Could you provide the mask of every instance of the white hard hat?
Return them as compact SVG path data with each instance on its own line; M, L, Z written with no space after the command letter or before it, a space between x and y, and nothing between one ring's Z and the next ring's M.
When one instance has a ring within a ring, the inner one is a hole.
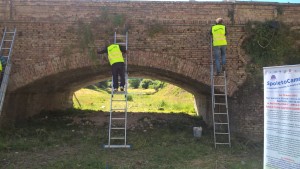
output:
M223 21L223 19L221 18L217 18L216 21L216 23L219 23Z

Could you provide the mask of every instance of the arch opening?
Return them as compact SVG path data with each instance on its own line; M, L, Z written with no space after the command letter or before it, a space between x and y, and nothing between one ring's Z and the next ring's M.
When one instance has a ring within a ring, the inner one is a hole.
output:
M45 110L65 109L73 107L73 93L82 88L91 84L94 84L100 81L104 81L111 78L111 68L107 65L102 65L97 67L87 67L66 71L45 77L23 87L9 93L7 98L8 102L4 108L9 107L11 109L5 109L9 117L13 119L21 119L40 113L40 111ZM190 93L194 96L195 112L203 117L204 121L207 117L208 111L208 103L207 99L210 91L210 88L204 84L199 83L197 80L171 71L148 67L134 65L130 65L128 71L129 77L144 78L155 79L176 85ZM10 104L19 104L19 106L14 106ZM165 104L162 101L161 104Z
M180 88L175 85L157 80L142 78L130 78L128 81L128 93L127 97L128 101L128 112L167 113L183 113L191 115L197 115L195 105L195 100L193 95L185 90ZM76 109L110 112L111 86L111 79L103 82L97 83L80 89L74 93L73 100L73 104ZM123 100L123 96L116 95L114 99L121 97L120 99ZM122 105L122 103L114 103L114 106Z

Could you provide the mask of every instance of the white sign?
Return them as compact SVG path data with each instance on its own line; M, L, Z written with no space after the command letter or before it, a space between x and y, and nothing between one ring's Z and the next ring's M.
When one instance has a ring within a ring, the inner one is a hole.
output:
M294 65L291 66L266 67L263 72L264 74L264 169L300 169L300 65Z

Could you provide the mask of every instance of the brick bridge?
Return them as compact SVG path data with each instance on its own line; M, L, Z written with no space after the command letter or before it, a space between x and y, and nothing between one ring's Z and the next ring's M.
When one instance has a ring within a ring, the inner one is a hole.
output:
M123 30L125 24L129 34L129 41L128 64L130 77L147 77L164 81L174 84L185 89L193 94L198 111L209 124L211 120L210 109L210 79L209 75L210 55L210 41L208 32L216 17L223 17L229 30L227 56L227 64L230 101L229 110L231 121L232 131L258 140L262 140L263 126L263 95L254 91L248 92L243 91L247 77L245 69L249 59L240 47L246 37L243 28L248 21L263 21L271 19L278 19L296 28L300 26L300 5L294 4L262 3L252 3L172 2L97 2L93 0L60 0L56 1L48 0L1 0L0 5L0 28L16 26L18 30L12 58L13 65L3 111L0 119L2 123L25 118L38 113L42 110L64 109L72 106L72 96L75 91L90 84L109 79L110 75L110 67L105 57L95 56L96 47L102 47L112 34L114 28L119 25L118 30Z

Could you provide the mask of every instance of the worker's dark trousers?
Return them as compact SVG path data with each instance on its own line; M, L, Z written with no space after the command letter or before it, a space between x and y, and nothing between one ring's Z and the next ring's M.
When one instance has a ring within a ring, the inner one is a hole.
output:
M118 63L114 63L112 66L113 83L113 88L116 89L119 87L118 80L118 76L120 76L120 86L123 87L124 87L125 83L125 66L124 62L116 62Z

